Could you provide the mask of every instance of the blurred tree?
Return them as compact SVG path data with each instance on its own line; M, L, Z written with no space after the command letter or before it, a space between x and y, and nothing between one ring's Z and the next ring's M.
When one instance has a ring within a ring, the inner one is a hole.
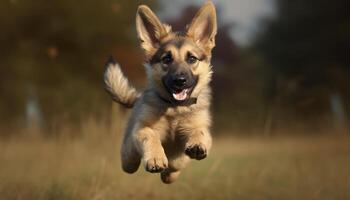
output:
M338 0L334 1L322 0L276 0L278 12L276 18L268 22L265 30L260 36L256 43L256 47L261 53L266 63L266 71L267 83L266 100L269 104L273 104L279 101L283 101L283 104L290 107L290 111L303 120L307 118L319 119L332 113L332 103L331 99L333 94L337 94L342 101L347 103L348 108L342 107L349 113L350 92L348 88L350 71L350 59L348 55L350 44L350 3L346 0ZM323 120L330 120L326 116Z
M122 48L133 53L137 47L134 26L136 8L142 1L117 0L85 1L74 1L66 0L49 2L42 0L35 1L5 0L0 2L0 25L2 30L0 34L0 96L0 120L4 125L17 120L24 121L27 107L34 104L28 103L28 99L37 99L41 115L45 124L52 124L57 120L79 120L82 115L97 114L97 116L105 111L108 99L103 90L102 83L103 64L109 55ZM154 8L157 1L151 0L146 3Z

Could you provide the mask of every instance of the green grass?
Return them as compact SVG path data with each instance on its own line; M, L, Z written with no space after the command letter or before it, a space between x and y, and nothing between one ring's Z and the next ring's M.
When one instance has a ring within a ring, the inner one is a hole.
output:
M338 137L334 138L326 137L302 137L294 138L290 137L266 139L262 138L226 138L214 139L213 151L207 159L200 161L193 161L183 172L178 181L170 185L166 185L161 182L158 174L149 174L141 167L137 173L132 175L126 174L121 171L119 160L119 135L109 134L106 128L97 127L87 128L84 132L90 132L74 138L65 137L46 139L39 137L29 137L19 136L0 140L0 199L17 199L34 200L47 199L51 200L64 199L157 199L201 199L244 199L248 200L257 199L295 200L304 199L312 200L333 199L350 199L350 137Z

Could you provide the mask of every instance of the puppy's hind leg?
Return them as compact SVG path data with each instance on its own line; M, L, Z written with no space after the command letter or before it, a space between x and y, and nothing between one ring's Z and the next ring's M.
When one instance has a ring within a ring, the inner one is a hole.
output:
M132 137L128 137L126 136L122 144L121 151L121 163L123 171L124 171L127 173L133 173L137 171L139 167L141 161L141 157L139 153L137 151L134 144L133 145Z
M174 182L175 181L176 181L180 174L180 171L175 171L168 168L169 169L167 169L162 172L161 173L161 179L163 182L164 183L169 184Z

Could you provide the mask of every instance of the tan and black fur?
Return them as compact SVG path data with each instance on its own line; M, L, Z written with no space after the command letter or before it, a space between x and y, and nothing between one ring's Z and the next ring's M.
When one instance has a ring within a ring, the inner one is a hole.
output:
M139 6L136 16L136 26L138 35L147 60L145 65L149 83L144 91L140 93L130 85L128 80L123 74L118 64L109 61L105 74L105 83L107 91L111 94L114 100L128 107L133 107L132 112L124 136L121 149L121 158L123 170L128 173L135 173L142 160L146 170L153 173L160 172L162 181L167 184L175 181L181 171L191 159L201 160L206 157L211 147L212 141L210 133L211 117L209 109L211 98L211 91L209 85L212 76L211 57L211 51L215 44L215 37L217 29L215 8L212 2L206 2L183 33L172 32L171 27L161 23L155 14L145 5Z

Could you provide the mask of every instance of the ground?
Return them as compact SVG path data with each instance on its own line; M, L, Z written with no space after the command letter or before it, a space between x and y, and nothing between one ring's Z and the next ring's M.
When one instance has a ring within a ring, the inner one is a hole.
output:
M98 127L87 131L95 133L69 137L65 136L59 137L24 136L24 135L0 139L0 193L1 199L17 199L34 200L47 199L53 200L60 199L132 199L184 199L188 200L223 199L271 200L306 199L310 200L335 199L350 199L350 137L341 136L316 136L310 137L290 136L268 138L256 137L236 137L214 138L213 150L207 159L199 161L193 161L183 172L178 181L170 185L166 185L161 182L158 174L149 174L142 167L133 175L126 174L121 171L119 159L119 152L120 134L104 133Z

